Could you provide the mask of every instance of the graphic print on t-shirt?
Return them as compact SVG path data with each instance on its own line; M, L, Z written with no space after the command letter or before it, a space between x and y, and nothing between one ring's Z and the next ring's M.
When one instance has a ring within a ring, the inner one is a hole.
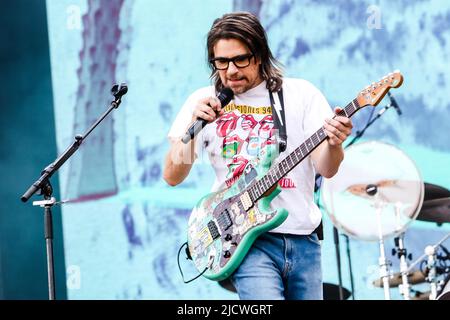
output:
M239 116L232 112L228 113L226 113L217 120L217 127L216 131L218 136L221 137L225 137L231 134L231 132L235 130L236 129L237 121L239 120Z
M257 107L244 105L236 105L233 102L224 108L225 114L217 120L216 135L222 139L222 150L221 154L223 158L228 159L228 172L226 178L226 185L231 186L243 173L252 171L247 167L251 165L249 161L257 156L264 147L270 144L277 143L277 138L275 133L273 120L270 106Z

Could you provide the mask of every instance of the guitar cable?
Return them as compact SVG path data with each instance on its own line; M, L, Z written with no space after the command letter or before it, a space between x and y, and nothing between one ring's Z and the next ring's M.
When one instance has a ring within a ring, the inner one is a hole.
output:
M183 282L187 284L195 280L201 276L208 270L209 266L205 267L205 269L199 274L193 278L187 281L184 279L184 275L181 268L180 263L180 254L183 247L186 246L186 256L187 254L186 260L190 259L192 260L189 250L187 246L187 240L179 249L177 258L178 266Z

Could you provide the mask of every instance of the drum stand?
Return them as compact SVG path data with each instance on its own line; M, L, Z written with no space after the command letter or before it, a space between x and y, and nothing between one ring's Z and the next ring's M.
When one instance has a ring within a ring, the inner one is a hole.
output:
M397 254L397 255L400 260L400 273L402 278L402 282L399 286L399 290L401 295L403 296L404 300L410 300L410 285L408 279L407 251L404 245L404 231L398 237L394 238L394 242L397 250L393 249L393 255ZM400 228L400 208L398 202L395 206L395 209L397 221L397 227ZM411 254L409 256L411 259Z
M415 265L421 261L426 257L428 257L427 262L427 267L428 271L427 280L430 284L430 293L429 300L436 300L437 297L438 285L436 267L436 251L439 246L446 240L450 237L450 233L449 233L437 243L434 245L430 245L425 248L425 253L414 262L410 266L403 274L407 274Z
M380 232L379 242L380 250L379 264L380 270L380 277L382 280L384 291L385 296L385 300L390 300L389 274L389 270L388 267L389 263L387 259L386 259L384 243L383 238L381 232ZM381 219L380 218L381 208L381 207L377 208L377 218ZM379 220L379 230L381 231L381 224Z
M408 280L408 266L406 260L406 250L404 246L404 233L402 233L399 237L395 238L395 241L398 248L398 256L400 259L400 270L402 277L402 284L399 285L399 289L404 298L404 300L410 300L410 286Z
M425 253L428 257L427 264L427 268L429 271L427 277L427 279L430 284L430 292L429 299L432 300L436 300L437 296L437 290L438 290L437 286L436 263L436 247L434 246L427 246L425 249Z
M388 265L389 267L389 262L386 258L385 249L382 231L381 219L382 205L382 201L379 201L377 186L372 184L366 185L366 193L371 196L374 196L375 200L374 203L375 203L377 222L379 238L380 254L379 261L380 273L380 277L382 280L384 290L385 300L390 300L389 274Z

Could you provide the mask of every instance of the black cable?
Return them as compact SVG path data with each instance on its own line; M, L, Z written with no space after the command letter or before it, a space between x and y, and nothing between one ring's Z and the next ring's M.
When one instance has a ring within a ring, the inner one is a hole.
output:
M180 264L180 255L182 248L186 245L187 247L187 242L186 242L179 248L177 260L179 269L183 282L186 283L192 282L194 280L200 277L201 276L207 271L208 267L205 268L200 274L193 278L187 281L185 281L184 277ZM185 258L188 259L189 259L189 257Z

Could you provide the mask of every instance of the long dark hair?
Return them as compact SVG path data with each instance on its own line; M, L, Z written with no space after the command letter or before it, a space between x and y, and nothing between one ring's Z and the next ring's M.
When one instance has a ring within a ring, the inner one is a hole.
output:
M261 76L267 83L267 89L273 92L280 90L282 85L282 64L274 58L269 47L266 33L264 29L256 16L248 12L235 12L226 14L214 21L207 37L207 52L208 62L212 71L211 76L214 81L215 88L218 93L224 88L218 72L209 61L214 58L214 47L217 42L222 39L235 39L244 43L255 57L261 60L260 70Z

